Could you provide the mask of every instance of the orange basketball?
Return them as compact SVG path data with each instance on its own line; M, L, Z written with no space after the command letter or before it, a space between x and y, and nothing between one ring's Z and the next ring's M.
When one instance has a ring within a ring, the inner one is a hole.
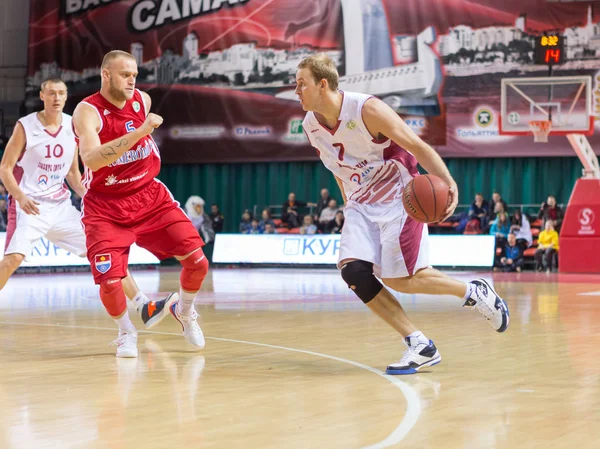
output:
M417 221L425 223L430 223L437 222L443 217L450 198L448 184L440 178L434 175L428 174L417 176L406 185L403 192L403 203L408 215Z

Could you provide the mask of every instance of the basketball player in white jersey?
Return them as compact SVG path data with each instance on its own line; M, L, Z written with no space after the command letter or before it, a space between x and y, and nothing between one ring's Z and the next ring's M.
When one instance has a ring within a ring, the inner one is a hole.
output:
M78 154L70 116L62 112L67 98L67 87L61 79L49 79L41 85L40 97L44 104L43 111L33 113L19 119L5 150L0 166L0 177L10 195L5 252L4 257L0 262L0 290L4 287L9 278L31 252L37 241L44 236L59 247L82 257L86 255L85 235L82 226L79 212L71 203L71 193L64 183L65 179L77 194L83 198L86 191L82 184L78 161ZM122 281L126 295L132 300L147 328L154 326L168 314L168 307L178 296L173 294L159 301L151 301L140 291L130 274Z
M298 66L296 92L306 113L303 123L304 131L325 165L335 176L345 202L345 221L341 237L338 267L345 282L369 308L401 334L408 348L401 360L387 367L387 374L414 374L422 367L435 365L442 359L434 343L415 327L394 297L381 283L394 290L405 293L451 295L464 299L464 306L478 309L497 332L504 332L509 324L508 308L489 283L482 279L466 283L453 279L429 266L427 226L408 217L404 209L401 197L404 186L418 174L417 167L418 162L430 173L438 176L448 183L452 200L445 213L445 219L452 214L458 203L457 186L440 156L416 135L394 111L379 99L364 94L338 91L338 72L333 62L324 53L306 58Z

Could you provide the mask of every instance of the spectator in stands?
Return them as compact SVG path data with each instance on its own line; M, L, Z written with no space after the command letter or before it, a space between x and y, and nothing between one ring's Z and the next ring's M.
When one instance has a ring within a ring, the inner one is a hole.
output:
M207 244L214 241L215 235L210 218L205 212L204 209L205 202L201 197L193 195L189 197L185 205L186 212L192 223L198 231L205 244Z
M265 224L264 233L265 234L276 234L275 226L272 224L268 222Z
M487 201L486 201L481 193L476 193L474 202L471 205L469 211L469 219L478 219L480 224L480 229L483 230L487 228L489 211L489 206Z
M506 202L502 198L499 192L495 191L492 196L492 200L489 206L489 222L493 221L496 217L500 210L495 206L499 203L502 204L503 209L501 211L505 213L508 209Z
M274 230L276 226L271 214L270 209L267 208L262 211L261 220L259 223L259 227L266 233L266 224L270 224Z
M319 200L316 204L315 219L315 221L320 221L321 212L326 208L328 207L331 200L330 194L328 190L329 189L323 188L320 193L321 196ZM330 218L333 219L333 216Z
M535 255L535 266L537 271L545 270L549 273L553 267L553 259L556 253L559 249L559 236L554 227L553 221L549 219L545 223L544 231L540 232L538 239L538 246Z
M213 229L215 233L219 233L223 231L224 221L224 217L219 208L218 204L211 204L211 212L209 215L212 223Z
M8 201L8 197L6 188L5 187L1 182L0 184L0 199L3 198Z
M546 202L543 203L538 214L538 218L542 219L544 228L546 221L550 220L553 222L554 228L557 232L560 232L560 228L564 217L564 212L561 208L557 206L556 198L552 195L549 195Z
M341 234L345 219L344 220L344 215L342 211L337 211L334 220L332 220L329 224L327 228L327 232L331 234Z
M245 232L243 233L248 234L263 234L262 230L259 226L259 221L255 219L252 219L251 222L250 227L246 228Z
M334 220L336 214L339 209L337 206L337 201L334 199L330 199L327 207L322 210L319 216L317 226L320 231L324 232L327 226L327 224Z
M502 250L502 252L495 265L494 271L515 272L521 272L524 261L523 248L517 244L517 239L514 233L509 233L506 244Z
M510 229L508 218L504 212L499 212L495 220L491 224L490 230L490 234L496 236L496 247L502 247L507 239Z
M245 234L249 233L249 229L251 228L252 216L251 212L247 209L242 213L242 218L239 225L239 232L243 234Z
M517 240L517 244L521 246L523 250L527 249L532 243L532 234L530 224L528 219L526 215L522 213L520 209L516 209L510 221L511 221L510 232L515 234Z
M300 228L300 234L316 234L317 232L317 227L314 223L313 217L310 215L306 215L303 220L303 224Z
M295 193L291 192L288 196L288 201L282 205L282 222L287 224L291 228L295 228L299 227L302 222L302 216L300 215L298 210L307 206L306 202L298 201L297 202Z

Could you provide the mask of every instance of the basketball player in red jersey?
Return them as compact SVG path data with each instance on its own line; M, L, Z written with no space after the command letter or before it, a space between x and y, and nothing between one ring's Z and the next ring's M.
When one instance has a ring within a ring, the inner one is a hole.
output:
M197 321L198 316L192 304L208 271L208 262L202 250L203 243L197 231L164 184L155 178L160 170L160 156L158 148L150 134L162 124L163 118L150 112L151 100L149 95L135 88L136 77L138 73L135 57L128 53L116 50L106 54L101 65L101 90L78 104L73 114L73 126L79 141L80 155L85 167L83 183L88 190L82 202L82 219L86 235L87 254L91 264L95 282L100 285L100 297L107 311L115 321L119 329L117 342L117 357L137 357L137 332L129 317L121 280L125 277L129 248L135 242L161 259L176 257L183 266L180 277L181 287L178 298L170 307L170 311L182 326L184 335L190 343L200 348L206 343Z
M4 152L0 166L0 176L10 195L9 202L7 235L4 256L0 263L0 290L4 287L9 278L31 252L38 240L44 237L58 246L81 257L86 256L85 236L80 219L80 212L71 204L71 193L65 184L65 180L81 198L87 193L81 182L76 142L72 131L71 116L62 112L68 95L66 84L60 79L54 78L42 82L40 96L45 108L19 119ZM126 294L133 302L147 328L154 326L164 317L173 298L151 301L139 289L129 274L123 281Z
M443 161L434 149L421 140L392 109L380 100L369 95L338 90L339 77L335 64L324 54L309 56L298 64L296 93L306 114L303 124L304 131L325 165L335 176L345 202L345 221L341 236L338 266L345 282L369 308L401 334L408 348L400 361L388 365L387 374L413 374L423 367L435 365L442 359L435 345L408 318L402 307L380 281L388 287L402 293L454 295L465 300L464 306L478 309L497 332L504 332L509 324L509 313L505 302L485 279L477 279L465 284L429 267L427 226L412 219L405 212L401 198L403 187L418 174L417 161L429 172L442 178L448 183L452 200L445 212L446 218L452 214L458 202L458 194L456 184Z

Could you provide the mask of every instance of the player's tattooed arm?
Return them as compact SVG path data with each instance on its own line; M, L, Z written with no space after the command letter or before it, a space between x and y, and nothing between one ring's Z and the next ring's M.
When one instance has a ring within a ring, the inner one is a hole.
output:
M142 125L140 128L133 131L109 142L102 143L100 139L99 134L102 124L96 110L91 106L84 103L80 103L75 110L73 116L73 123L76 134L79 138L79 145L80 155L83 162L90 170L95 171L116 161L127 151L131 149L139 140L150 133L153 127Z

